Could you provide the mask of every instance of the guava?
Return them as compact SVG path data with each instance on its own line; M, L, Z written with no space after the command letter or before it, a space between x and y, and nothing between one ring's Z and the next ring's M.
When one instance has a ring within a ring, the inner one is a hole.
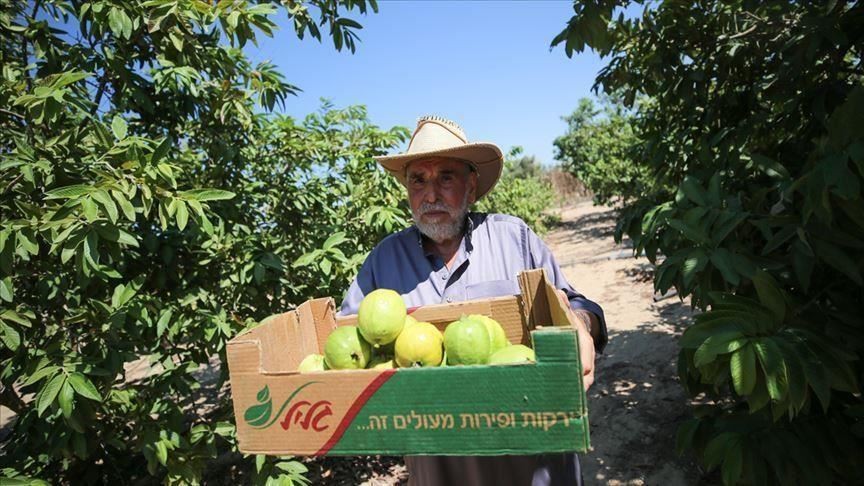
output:
M485 324L490 335L490 355L507 346L508 342L504 329L497 321L487 316L478 314L474 314L466 317L469 319L476 319L481 321Z
M490 354L491 342L488 330L484 322L464 316L460 320L454 321L447 326L444 333L444 345L447 351L448 365L474 365L487 363Z
M326 368L324 355L314 353L305 357L298 366L298 370L300 373L304 373L324 371Z
M329 368L337 370L344 369L364 369L371 359L371 345L363 339L356 326L341 326L331 332L326 341L324 354L325 358L325 363Z
M405 321L404 322L404 326L407 327L414 324L418 323L418 322L414 317L410 315L406 315Z
M392 369L396 368L396 364L393 358L386 359L380 358L373 358L367 366L368 369Z
M443 337L441 333L433 324L426 322L418 322L405 328L396 339L395 348L395 359L398 367L418 367L439 366L443 358Z
M535 353L533 349L521 344L518 344L505 347L492 354L489 359L489 364L494 365L503 364L534 362L535 360Z
M404 326L407 314L407 310L401 296L395 291L388 289L377 289L365 296L358 309L358 328L364 339L376 347L393 342L402 330Z

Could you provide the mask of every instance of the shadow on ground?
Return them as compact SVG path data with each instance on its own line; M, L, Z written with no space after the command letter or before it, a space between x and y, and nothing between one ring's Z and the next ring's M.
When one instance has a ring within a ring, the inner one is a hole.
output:
M678 338L691 321L693 313L688 305L677 300L665 304L659 310L659 320L639 324L635 329L612 332L605 354L598 356L596 363L596 380L588 395L593 451L582 459L586 484L631 485L661 485L665 486L707 484L709 480L690 456L679 457L675 451L675 440L678 424L690 416L689 399L677 379Z

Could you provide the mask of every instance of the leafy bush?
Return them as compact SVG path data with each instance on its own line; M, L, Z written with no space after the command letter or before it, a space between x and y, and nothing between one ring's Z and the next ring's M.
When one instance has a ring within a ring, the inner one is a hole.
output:
M657 266L654 286L661 292L673 287L706 310L682 336L678 366L682 383L693 396L702 396L694 419L679 427L679 448L696 453L708 468L720 467L724 484L850 484L859 482L864 469L864 405L860 385L864 375L864 322L860 310L864 295L864 199L861 192L864 176L864 90L864 6L859 2L666 2L647 9L639 19L612 15L630 2L574 1L575 15L552 44L564 43L568 56L589 46L610 59L596 81L608 93L619 93L630 106L639 95L653 99L638 115L637 130L644 142L636 160L643 162L655 181L622 213L618 236L625 232Z
M539 175L541 170L534 157L520 157L522 152L521 147L514 147L505 159L504 167L501 179L490 193L476 204L476 209L483 212L502 213L519 217L527 223L532 229L541 234L547 231L551 216L545 213L552 205L554 198L551 184Z
M295 90L268 63L251 66L240 48L258 32L271 33L277 6L267 3L225 2L122 1L68 2L4 2L0 14L0 319L0 403L18 415L0 453L0 476L64 482L135 482L151 476L169 483L198 483L209 461L236 451L231 408L221 390L226 369L203 390L200 367L216 355L224 359L224 344L230 337L264 317L310 297L341 293L372 244L408 219L397 184L378 169L370 157L389 152L408 136L404 128L382 130L369 123L364 108L335 109L329 106L301 121L257 112L256 108L272 109ZM322 38L318 27L327 28L337 48L354 48L356 22L339 15L341 10L367 11L367 2L318 0L285 8L299 34ZM269 479L302 482L303 464L262 456L246 466L263 483ZM144 361L152 370L144 376L127 376L127 364Z
M608 97L603 97L599 109L591 99L583 98L572 114L563 118L568 124L567 133L555 139L556 159L562 162L562 168L569 171L593 192L595 203L606 204L614 200L629 201L647 191L651 183L650 173L647 167L634 159L638 144L638 137L634 129L633 114L619 103Z

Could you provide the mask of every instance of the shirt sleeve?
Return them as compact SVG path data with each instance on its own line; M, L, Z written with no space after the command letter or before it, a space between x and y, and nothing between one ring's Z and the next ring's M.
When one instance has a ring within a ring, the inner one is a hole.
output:
M602 309L599 305L575 290L567 280L548 246L530 228L526 226L528 248L531 260L532 268L544 268L555 287L564 291L568 298L572 309L588 311L595 315L598 319L599 325L599 339L595 340L595 347L598 352L602 352L608 340L605 317Z

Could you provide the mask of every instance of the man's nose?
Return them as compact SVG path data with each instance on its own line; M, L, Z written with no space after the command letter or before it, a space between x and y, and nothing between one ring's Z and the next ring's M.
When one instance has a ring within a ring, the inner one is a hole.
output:
M438 201L440 197L437 181L430 181L426 188L424 196L424 201L430 203L434 203Z

